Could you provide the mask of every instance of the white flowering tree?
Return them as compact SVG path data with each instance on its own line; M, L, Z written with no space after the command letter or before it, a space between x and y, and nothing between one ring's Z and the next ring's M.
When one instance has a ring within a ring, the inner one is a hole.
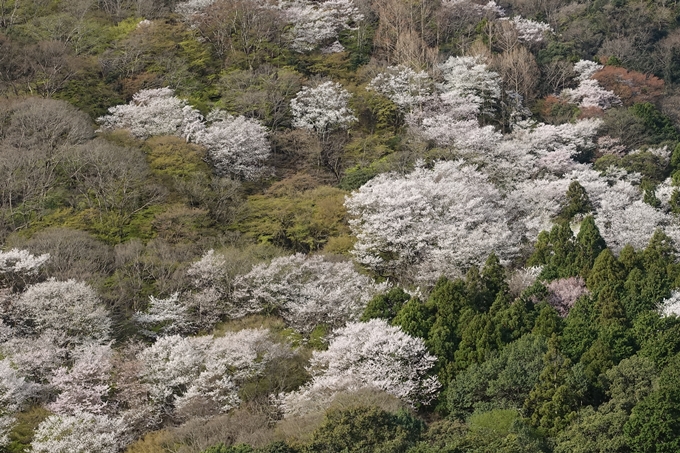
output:
M459 275L471 265L480 266L493 251L503 260L511 258L518 251L519 237L509 228L508 221L513 215L506 210L501 194L482 172L462 161L437 162L432 169L418 167L408 175L384 174L377 176L348 197L345 204L351 216L350 225L357 239L353 253L359 262L381 274L405 277L417 280L433 281L442 274Z
M289 359L292 355L292 351L288 348L275 344L269 331L265 329L246 329L236 332L228 332L224 336L215 338L205 352L205 361L200 373L182 396L178 398L176 405L179 409L195 400L211 400L223 413L238 406L241 402L238 393L243 384L254 377L261 375L269 362L273 360L282 360Z
M345 50L336 41L340 32L354 27L363 20L363 16L352 0L329 0L317 2L306 0L281 0L278 7L283 11L284 15L292 26L286 35L293 50L300 52L310 51L323 44L332 44L328 47L330 52ZM334 40L337 44L333 45Z
M673 316L680 317L680 291L676 290L672 292L670 297L662 301L659 307L659 311L663 317Z
M459 151L473 153L485 152L495 147L502 137L490 126L480 127L478 118L481 113L491 113L491 108L501 97L500 76L496 73L488 70L486 65L477 57L451 57L439 67L442 81L435 85L436 89L434 95L417 109L412 109L405 118L410 128L425 138L443 146L453 146Z
M297 391L282 396L281 401L285 413L289 415L299 414L325 408L337 393L371 387L382 390L412 405L427 404L433 400L440 386L436 377L430 374L437 358L428 353L423 340L406 334L398 327L388 325L386 321L381 319L374 319L365 323L351 323L335 332L327 350L314 352L308 371L314 376L309 383Z
M0 449L8 444L7 434L13 425L15 420L14 415L24 408L26 401L36 394L40 386L26 380L13 366L9 358L0 359Z
M270 361L291 358L292 352L287 346L276 343L267 329L245 329L237 332L229 332L220 337L205 336L184 338L176 335L159 338L153 345L141 351L138 355L142 365L139 376L142 383L148 385L150 401L160 413L171 413L177 409L181 409L195 402L211 401L219 411L227 411L240 403L238 393L242 385L250 379L259 375Z
M540 43L544 41L547 35L553 32L552 28L549 24L541 22L523 18L520 16L516 16L510 20L517 30L518 38L522 41L529 44Z
M203 129L202 116L199 111L190 106L186 101L175 96L174 89L165 88L142 90L135 94L129 104L114 106L109 109L109 114L98 119L102 130L127 129L136 137L142 139L157 135L176 135L190 140Z
M406 66L400 65L398 66L391 66L371 80L367 87L369 91L375 91L383 95L389 99L402 109L408 110L423 104L432 96L433 83L429 75L424 71L417 72Z
M304 87L290 103L294 127L311 131L323 138L328 136L331 131L337 129L345 129L358 119L347 104L351 96L339 83L328 81L313 87Z
M248 180L253 180L267 173L267 169L264 164L270 154L270 147L267 137L267 129L255 120L246 118L242 116L234 117L218 110L214 110L205 118L210 124L196 134L196 143L203 145L207 150L209 158L218 174L236 176Z
M386 289L386 284L376 284L370 277L357 273L352 262L327 259L320 255L307 256L301 253L286 257L276 258L270 263L256 266L247 274L237 277L234 290L232 316L238 317L253 313L275 313L282 317L288 325L301 332L308 333L317 325L323 324L333 327L338 327L349 321L358 320L368 302L372 297Z
M39 336L52 331L63 335L63 340L69 344L80 344L88 342L104 343L108 340L111 326L111 322L107 311L94 290L86 283L73 280L62 281L50 280L30 286L16 300L11 306L12 316L19 326L19 331L32 336Z
M574 71L577 75L576 80L580 83L575 89L566 89L562 91L561 96L569 102L577 104L581 107L586 108L591 108L595 107L605 110L612 107L621 105L622 101L616 94L603 88L598 81L591 77L604 67L592 61L582 60L574 64Z
M6 252L0 252L0 276L7 286L16 287L25 285L34 280L43 266L50 258L50 254L34 255L26 250L21 250L14 248Z
M217 0L185 0L187 1L180 2L176 4L174 10L178 13L183 15L186 17L190 17L201 12L203 10L213 4Z
M144 335L152 338L160 335L186 334L192 330L192 324L190 318L188 307L179 300L180 296L178 291L166 298L162 299L153 296L149 296L149 304L145 312L137 312L133 318L138 325L143 329L139 332Z
M579 276L559 279L549 282L546 286L549 292L548 302L559 314L563 318L567 316L570 310L578 299L583 296L589 294L583 278Z
M77 349L73 354L73 364L69 367L62 367L56 370L49 383L52 388L59 392L56 400L49 404L48 408L54 413L62 415L73 415L82 412L93 414L103 414L114 409L107 407L106 399L112 389L113 378L111 374L112 366L111 362L113 351L110 344L104 345L91 344Z
M42 422L35 431L31 445L31 453L117 453L131 440L127 437L125 420L118 418L84 412L79 412L73 415L52 415Z

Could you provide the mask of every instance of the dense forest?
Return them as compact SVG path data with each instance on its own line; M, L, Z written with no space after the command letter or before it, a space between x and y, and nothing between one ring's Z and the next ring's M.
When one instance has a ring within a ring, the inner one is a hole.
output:
M278 0L0 0L0 361L0 451L11 453L274 453L348 452L421 453L675 453L680 451L680 4L664 0Z

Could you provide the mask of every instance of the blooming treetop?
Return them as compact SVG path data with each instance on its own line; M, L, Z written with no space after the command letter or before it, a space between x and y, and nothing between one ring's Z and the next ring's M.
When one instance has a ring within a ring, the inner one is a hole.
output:
M83 412L94 414L101 414L114 409L107 406L106 399L112 389L111 360L113 352L110 344L104 345L91 344L77 349L74 353L74 362L70 368L62 367L56 370L50 381L50 386L60 392L55 401L49 404L48 408L55 413L65 415L73 415Z
M325 324L336 328L348 321L358 320L369 300L375 295L386 289L386 284L376 284L368 277L357 272L351 262L330 260L320 255L307 256L303 254L297 254L286 257L276 258L270 263L256 266L248 273L235 279L234 304L231 315L237 317L252 313L263 312L277 313L292 327L302 332L309 333L317 324Z
M575 89L566 89L562 91L561 96L571 102L578 103L580 107L589 108L596 107L604 110L622 104L621 99L613 92L605 89L600 85L598 81L591 78L594 74L603 68L603 66L593 61L581 60L574 64L574 71L577 75L576 79L580 83Z
M185 334L191 331L192 327L187 306L179 301L180 294L176 292L167 298L161 299L153 296L149 296L149 305L146 312L137 312L133 318L142 328L141 333L150 337L155 337L159 335Z
M229 332L221 337L204 336L187 338L176 335L159 338L153 345L140 352L139 357L143 365L140 375L141 381L148 385L150 399L158 410L173 411L175 407L182 408L196 399L211 400L220 410L225 411L237 406L240 402L238 392L241 386L249 379L259 375L270 361L290 357L292 353L288 348L274 342L268 329L245 329L238 332Z
M177 135L189 139L202 129L202 117L199 111L188 105L186 101L175 96L173 90L167 87L165 88L142 90L134 95L132 101L128 104L111 107L108 115L99 118L98 122L102 125L101 130L128 129L135 137L144 139L154 135Z
M21 250L14 248L6 252L0 252L0 273L22 273L28 275L33 275L37 274L40 268L49 260L50 256L49 254L44 254L36 256L25 250Z
M299 52L309 51L324 43L333 42L337 38L340 31L350 29L363 19L363 15L359 11L352 0L329 0L318 2L306 0L280 0L279 7L292 25L287 35L293 49ZM344 50L341 45L333 50L340 51Z
M410 68L402 65L389 67L385 71L377 75L367 86L367 90L373 90L385 96L391 100L402 109L409 109L421 105L430 98L432 89L432 82L428 74L424 71L417 72Z
M223 112L214 110L205 118L211 123L206 127L200 130L196 135L196 142L206 147L209 157L218 173L224 175L232 174L247 180L255 179L267 172L264 163L270 154L270 147L267 137L267 129L255 120L249 119L242 116L234 117Z
M680 291L676 290L672 292L670 297L662 301L660 305L659 310L662 316L666 317L671 316L680 316Z
M426 138L445 146L451 145L464 152L474 149L483 151L494 147L501 137L491 126L480 128L477 119L478 115L487 112L490 106L500 98L501 92L499 74L487 70L486 64L476 57L450 57L447 61L439 66L443 82L436 84L436 94L430 97L430 101L411 111L406 117L406 121L412 129Z
M481 265L493 250L501 259L510 259L518 250L519 237L507 226L511 213L507 212L500 193L482 172L462 161L445 161L436 163L432 170L419 166L411 173L404 176L385 174L377 176L347 198L345 204L353 219L349 222L357 238L354 253L359 262L384 275L403 275L407 267L415 272L414 279L437 279L441 274L460 275L469 265Z
M515 27L518 33L518 37L521 41L529 43L539 43L544 41L547 34L553 32L552 28L549 24L522 18L521 16L515 16L511 21Z
M403 400L412 405L427 404L434 398L440 385L436 377L429 375L437 359L428 353L423 340L406 334L398 327L388 325L386 321L381 319L374 319L365 323L351 323L335 332L327 350L314 352L308 369L313 377L312 381L297 391L283 396L281 400L285 413L290 415L303 413L326 406L336 394L342 391L351 391L367 387L378 388Z
M14 422L14 415L23 409L26 401L36 393L40 386L27 381L20 374L12 365L9 358L5 358L0 361L0 447L6 446L9 441L7 435Z
M328 81L314 87L303 87L290 104L293 117L293 126L297 128L306 129L322 135L334 129L344 129L358 119L347 104L351 96L339 83Z
M111 324L107 311L93 289L85 283L72 280L62 281L50 280L30 286L17 299L12 307L13 315L20 325L19 329L26 334L37 336L52 331L64 335L64 340L71 344L80 344L93 341L100 343L108 341Z
M31 446L31 453L90 453L94 452L103 453L117 453L129 441L125 435L127 428L125 421L119 418L93 414L85 412L79 412L73 415L51 415L39 425L35 432Z

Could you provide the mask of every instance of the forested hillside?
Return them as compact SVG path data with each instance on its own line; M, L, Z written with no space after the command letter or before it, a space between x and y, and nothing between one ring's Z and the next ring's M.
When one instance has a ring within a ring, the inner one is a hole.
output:
M606 0L278 0L0 0L0 373L0 451L13 453L254 453L370 452L395 453L677 453L680 449L680 5L672 1Z

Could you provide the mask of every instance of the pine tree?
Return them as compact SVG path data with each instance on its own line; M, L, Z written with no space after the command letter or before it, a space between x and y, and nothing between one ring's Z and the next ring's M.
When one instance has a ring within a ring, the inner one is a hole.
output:
M576 180L574 180L570 184L566 194L566 203L559 215L559 219L569 221L573 219L578 214L586 214L593 211L593 207L589 197L584 187Z
M575 266L579 274L585 279L587 279L597 257L606 247L605 241L600 234L599 230L596 225L593 216L589 215L581 222L580 230L576 238L578 252L576 256Z

